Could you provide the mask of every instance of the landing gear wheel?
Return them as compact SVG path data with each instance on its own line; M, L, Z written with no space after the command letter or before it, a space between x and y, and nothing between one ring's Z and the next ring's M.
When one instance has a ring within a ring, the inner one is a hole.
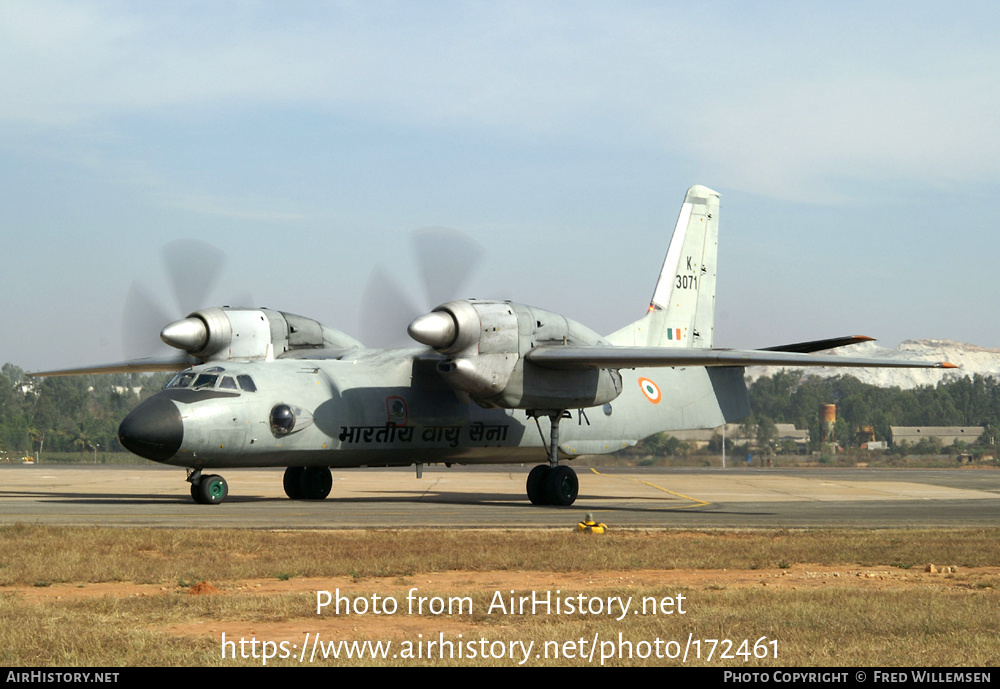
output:
M196 483L192 483L192 495L199 504L221 504L228 495L228 485L224 478L218 475L209 475L203 477Z
M301 498L309 500L323 500L328 496L332 488L332 475L328 467L304 467L302 474L300 483L301 491Z
M304 467L287 467L284 473L283 482L284 490L287 496L292 499L303 499L302 488L302 478Z
M546 483L551 468L547 465L538 465L532 469L527 478L526 485L527 496L532 504L537 505L542 505L547 504L546 493Z
M578 477L572 468L565 466L557 466L550 469L545 483L547 504L559 506L568 506L574 503L578 494Z
M573 504L578 494L578 479L574 470L565 466L559 466L559 425L562 418L571 418L566 409L561 410L527 410L528 416L535 418L536 425L540 416L545 415L550 419L550 431L548 452L549 464L536 466L529 474L526 485L527 494L532 504L539 505L568 506Z

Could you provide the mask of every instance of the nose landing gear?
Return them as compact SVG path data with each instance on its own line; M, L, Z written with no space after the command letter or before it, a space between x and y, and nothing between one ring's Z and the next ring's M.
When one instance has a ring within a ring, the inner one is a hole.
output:
M191 485L190 492L194 501L199 504L221 504L228 495L228 485L224 478L218 475L202 475L200 468L191 473L187 479Z

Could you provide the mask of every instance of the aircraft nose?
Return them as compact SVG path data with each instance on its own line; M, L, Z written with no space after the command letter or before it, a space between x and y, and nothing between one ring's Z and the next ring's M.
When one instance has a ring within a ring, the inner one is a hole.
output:
M157 395L143 402L132 411L121 423L118 430L118 436L122 445L135 454L154 461L165 461L178 452L183 440L183 425L179 409L173 401L167 398Z

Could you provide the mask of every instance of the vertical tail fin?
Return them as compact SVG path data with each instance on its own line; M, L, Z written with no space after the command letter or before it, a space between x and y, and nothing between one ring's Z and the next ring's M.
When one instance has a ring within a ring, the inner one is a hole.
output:
M713 347L719 202L720 194L706 187L697 185L687 191L647 313L644 317L607 337L615 345L708 348Z

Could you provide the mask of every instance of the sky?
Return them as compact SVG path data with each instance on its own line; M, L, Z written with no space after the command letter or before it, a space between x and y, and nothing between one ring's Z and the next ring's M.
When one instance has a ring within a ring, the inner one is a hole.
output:
M722 193L715 345L748 348L850 334L871 335L888 347L907 339L940 338L1000 348L996 309L1000 212L1000 10L996 3L890 2L383 2L135 2L0 0L0 237L5 274L0 303L0 361L42 370L123 360L126 297L135 284L153 297L158 317L178 318L201 306L248 303L309 316L357 337L378 314L361 307L375 268L391 274L412 303L430 309L411 238L419 227L451 227L483 245L483 257L456 297L510 299L555 311L606 334L639 317L647 307L686 188L701 183ZM200 304L177 303L163 250L182 239L190 245L192 269L212 285Z

